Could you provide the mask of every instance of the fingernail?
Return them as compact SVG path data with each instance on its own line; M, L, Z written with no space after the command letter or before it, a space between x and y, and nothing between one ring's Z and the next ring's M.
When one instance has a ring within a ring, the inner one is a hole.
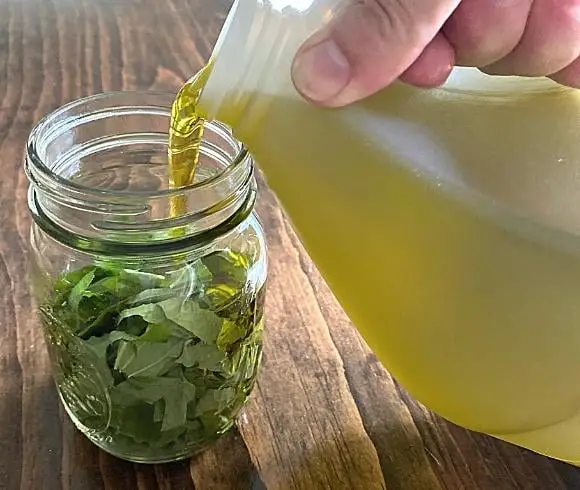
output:
M350 82L352 74L349 62L335 42L331 38L304 50L297 55L292 68L292 77L297 90L305 97L315 102L323 102L333 98L340 94Z

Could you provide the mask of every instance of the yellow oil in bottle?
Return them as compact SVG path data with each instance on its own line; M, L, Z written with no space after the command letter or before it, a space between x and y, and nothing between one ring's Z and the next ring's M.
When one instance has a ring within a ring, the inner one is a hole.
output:
M442 90L418 91L400 83L363 102L338 110L317 109L295 98L268 98L259 118L246 120L234 105L222 104L215 118L233 126L234 132L250 149L306 247L338 299L380 360L415 397L449 420L560 459L580 462L580 244L572 234L580 232L580 148L577 135L580 98L576 91L554 89L517 95L485 97ZM196 158L183 165L172 156L173 175L189 175ZM190 144L194 158L198 132L193 132ZM191 113L204 114L203 105Z

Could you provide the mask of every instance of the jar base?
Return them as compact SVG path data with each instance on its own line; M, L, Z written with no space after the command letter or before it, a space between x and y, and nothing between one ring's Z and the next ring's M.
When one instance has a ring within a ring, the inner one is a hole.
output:
M130 463L152 465L173 463L189 459L203 452L208 449L231 430L235 424L235 420L226 428L214 437L203 442L196 447L194 446L182 451L174 453L170 456L160 457L156 458L135 456L116 451L98 438L91 435L91 430L83 426L69 409L63 401L59 390L57 389L61 403L69 419L73 424L76 430L91 443L106 453L116 458Z
M92 438L80 429L75 425L75 426L81 433L84 437L101 450L114 457L123 461L136 464L153 465L175 463L189 459L203 452L209 448L212 444L205 445L192 451L188 451L173 457L161 458L155 460L147 458L132 457L123 454L117 453L98 441ZM229 432L230 428L223 435Z

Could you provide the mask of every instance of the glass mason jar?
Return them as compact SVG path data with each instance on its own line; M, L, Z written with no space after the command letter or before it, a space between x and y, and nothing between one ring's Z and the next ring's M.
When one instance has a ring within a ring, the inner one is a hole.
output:
M30 234L31 274L33 289L60 399L74 424L96 445L122 459L145 463L166 462L188 457L210 444L231 427L253 388L261 359L264 299L267 264L264 234L254 209L256 190L252 158L226 127L214 121L206 126L194 184L176 190L168 187L167 142L172 95L149 92L105 93L76 101L48 115L31 131L24 163L30 183L28 202L33 221ZM186 214L175 217L170 213L172 202L178 198L185 204Z

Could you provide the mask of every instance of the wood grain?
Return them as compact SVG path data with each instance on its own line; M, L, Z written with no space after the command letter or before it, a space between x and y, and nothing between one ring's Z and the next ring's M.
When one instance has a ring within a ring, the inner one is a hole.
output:
M41 116L70 100L100 91L154 88L173 91L202 65L210 51L229 6L230 0L0 0L0 224L0 406L0 489L13 490L173 489L178 490L315 490L319 489L390 490L555 490L580 488L580 470L447 423L414 402L382 367L353 328L301 246L279 206L262 181L259 210L269 238L271 265L267 332L262 375L237 428L208 451L187 462L158 466L139 466L117 460L89 444L63 416L52 383L43 341L33 315L25 272L29 222L26 200L27 184L20 167L28 131Z

